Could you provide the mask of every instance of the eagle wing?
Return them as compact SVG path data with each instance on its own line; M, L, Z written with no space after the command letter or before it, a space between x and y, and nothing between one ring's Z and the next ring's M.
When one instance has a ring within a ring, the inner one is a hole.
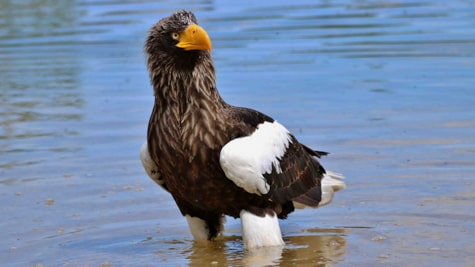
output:
M253 121L252 130L248 133L233 139L223 146L220 152L220 164L227 178L249 193L264 196L277 203L285 203L289 201L296 201L309 206L317 206L321 199L321 179L326 171L313 156L323 155L324 151L317 153L299 143L295 137L282 125L263 114L260 122Z

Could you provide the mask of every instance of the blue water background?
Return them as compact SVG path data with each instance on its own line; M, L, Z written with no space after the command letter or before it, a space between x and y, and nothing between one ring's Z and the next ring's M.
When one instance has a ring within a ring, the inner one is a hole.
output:
M300 210L281 223L288 248L270 258L271 264L286 266L297 264L356 266L432 266L436 265L469 266L475 263L474 226L475 212L475 4L470 1L304 1L292 2L270 1L47 1L2 1L0 5L0 201L0 256L3 266L100 266L155 266L159 261L171 266L220 264L238 266L259 266L258 261L242 249L238 220L228 219L226 238L211 245L194 244L183 219L169 196L146 177L138 158L138 150L144 139L153 99L142 47L148 30L158 19L184 8L193 10L212 39L218 89L229 103L258 109L280 121L302 142L316 149L332 152L322 160L325 168L345 174L348 188L338 193L333 204L319 210Z

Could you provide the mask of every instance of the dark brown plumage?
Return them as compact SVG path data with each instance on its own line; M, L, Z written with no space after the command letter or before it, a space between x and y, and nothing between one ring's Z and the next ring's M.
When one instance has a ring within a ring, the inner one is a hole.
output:
M148 152L161 176L161 184L174 198L182 214L200 218L206 222L209 238L216 236L222 229L222 218L223 214L238 218L242 209L260 216L276 213L279 218L286 218L294 209L293 200L311 206L318 206L321 199L321 179L326 171L313 156L325 155L325 152L314 151L300 144L292 135L288 134L288 142L284 142L286 147L283 156L271 158L276 158L281 166L272 165L272 171L262 174L265 178L265 185L269 187L265 194L251 193L227 176L220 161L220 154L224 146L234 139L250 136L265 122L277 124L273 119L259 112L249 109L231 106L223 100L216 89L214 65L210 54L211 44L205 31L197 25L197 20L191 12L181 11L159 21L151 29L145 44L148 68L155 95L155 102L148 126Z

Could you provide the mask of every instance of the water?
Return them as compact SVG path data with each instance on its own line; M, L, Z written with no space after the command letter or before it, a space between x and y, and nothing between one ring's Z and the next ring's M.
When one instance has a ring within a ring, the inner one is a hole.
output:
M353 266L470 266L475 263L474 228L475 128L475 19L475 5L470 1L301 1L297 3L281 3L273 1L162 1L2 1L0 5L0 215L0 258L3 266L208 266L264 266L268 265ZM145 137L147 124L153 101L142 50L143 42L150 26L159 19L183 8L194 10L201 24L211 36L220 92L228 102L261 110L282 122L306 145L332 153L322 161L328 169L344 173L349 187L340 193L332 204L321 209L297 211L281 224L287 246L283 249L268 249L246 252L242 249L239 221L228 218L225 237L210 243L193 243L184 220L170 197L146 177L138 158L138 150Z

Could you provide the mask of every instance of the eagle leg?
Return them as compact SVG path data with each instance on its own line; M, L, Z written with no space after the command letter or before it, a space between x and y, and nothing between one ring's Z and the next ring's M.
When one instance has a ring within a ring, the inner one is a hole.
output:
M273 211L270 213L266 213L262 216L256 215L243 209L240 213L241 224L242 228L242 236L245 248L250 249L259 247L276 246L283 246L284 244L282 237L277 215Z
M195 240L210 240L216 237L222 233L224 229L224 225L225 217L222 215L218 215L209 217L205 220L198 217L194 217L189 215L185 215L191 232Z

